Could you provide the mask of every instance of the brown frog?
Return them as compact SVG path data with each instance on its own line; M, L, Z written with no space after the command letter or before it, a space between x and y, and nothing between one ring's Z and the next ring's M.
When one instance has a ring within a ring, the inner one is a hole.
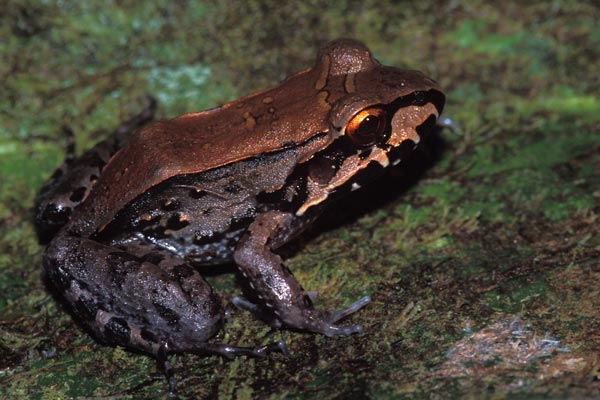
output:
M45 186L37 200L37 225L43 237L52 238L42 260L50 282L72 308L74 314L101 340L145 352L165 362L168 354L186 352L214 353L227 356L260 355L273 350L284 350L281 342L255 348L234 347L206 342L218 331L223 315L220 302L194 266L234 262L258 299L258 305L238 298L233 303L258 315L274 327L308 331L333 336L362 332L359 325L338 325L338 321L369 303L368 296L336 312L315 309L310 298L274 250L293 239L316 218L328 202L363 185L387 167L396 164L414 148L422 136L434 126L444 106L444 95L436 83L421 73L380 65L361 42L344 39L331 42L319 52L315 66L294 74L276 86L213 109L145 124L153 116L151 107L118 129L114 135L77 159L71 155Z

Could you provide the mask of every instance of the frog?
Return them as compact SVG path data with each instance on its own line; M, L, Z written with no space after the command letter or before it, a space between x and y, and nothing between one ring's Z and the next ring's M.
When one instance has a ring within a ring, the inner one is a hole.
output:
M169 120L154 120L154 103L115 130L112 135L77 158L71 150L64 165L53 174L36 199L36 226L47 244L42 263L51 288L64 301L76 319L100 341L151 355L169 369L168 356L181 353L215 354L230 358L241 355L262 356L271 352L286 352L284 342L274 342L263 346L245 347L210 342L223 326L224 310L219 298L201 274L204 268L233 263L255 300L237 297L232 300L235 306L249 311L274 328L316 333L332 337L363 333L362 325L339 322L366 306L371 301L368 295L343 308L333 311L315 308L312 294L304 289L277 252L312 224L332 201L361 188L409 156L424 135L433 130L446 102L441 86L421 72L382 65L362 42L351 39L337 39L320 48L313 66L297 72L276 85L209 110L184 114Z

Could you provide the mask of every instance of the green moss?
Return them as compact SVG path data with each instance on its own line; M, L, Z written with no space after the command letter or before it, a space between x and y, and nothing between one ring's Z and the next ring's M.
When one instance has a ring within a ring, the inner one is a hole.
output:
M508 314L520 314L528 304L537 301L544 301L546 298L546 293L550 287L543 276L537 277L529 277L523 280L511 282L507 285L489 292L484 295L482 300L491 308L497 312Z
M559 114L563 116L577 117L579 124L588 124L597 121L600 108L600 99L595 96L583 93L577 93L574 88L560 85L552 89L552 93L545 93L535 98L516 98L514 103L521 115L526 116L537 113L542 112L549 114Z

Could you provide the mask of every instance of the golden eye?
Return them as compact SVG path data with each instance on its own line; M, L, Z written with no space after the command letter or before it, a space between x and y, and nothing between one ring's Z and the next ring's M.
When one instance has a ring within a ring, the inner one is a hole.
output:
M357 146L364 147L371 146L380 140L386 134L387 122L385 109L373 107L362 110L354 116L346 126L346 133Z

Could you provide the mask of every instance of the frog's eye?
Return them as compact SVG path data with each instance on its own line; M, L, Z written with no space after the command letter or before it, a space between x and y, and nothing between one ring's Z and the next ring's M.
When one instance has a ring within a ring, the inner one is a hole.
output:
M365 147L370 146L380 141L385 134L387 129L387 118L385 110L381 108L373 107L362 110L355 115L354 115L346 127L346 133L355 144L360 147Z

